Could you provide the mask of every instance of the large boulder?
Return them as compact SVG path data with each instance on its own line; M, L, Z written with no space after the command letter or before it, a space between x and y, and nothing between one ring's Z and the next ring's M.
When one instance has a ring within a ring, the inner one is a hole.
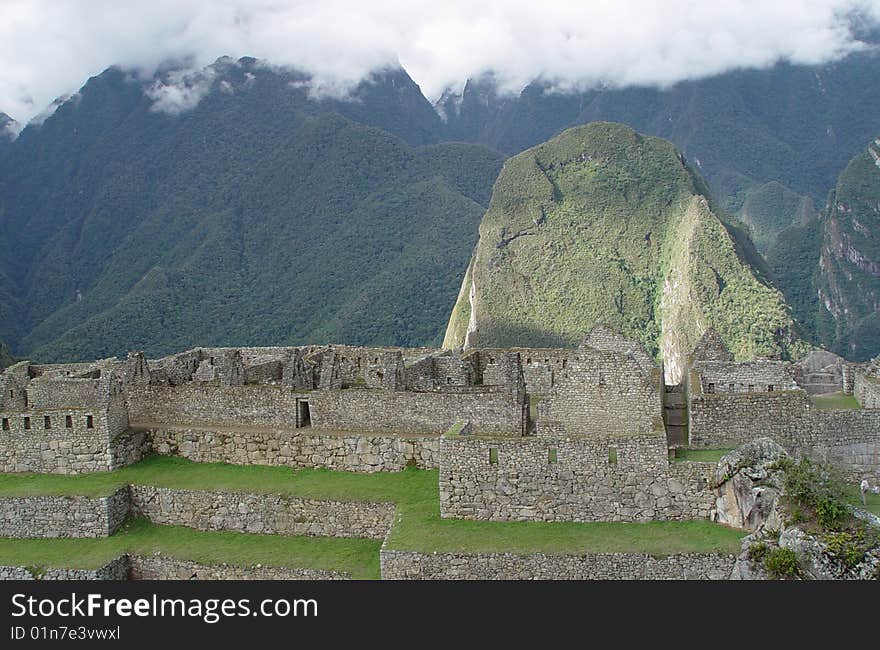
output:
M719 462L715 474L715 485L717 490L716 509L716 520L720 523L753 531L766 526L778 530L781 526L777 503L783 487L784 472L782 468L783 461L789 458L787 452L770 438L762 437L749 442L725 455Z

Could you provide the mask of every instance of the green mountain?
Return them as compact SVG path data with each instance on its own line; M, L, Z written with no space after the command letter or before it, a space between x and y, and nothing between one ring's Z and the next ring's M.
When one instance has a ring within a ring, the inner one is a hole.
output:
M880 114L871 108L880 104L880 52L873 46L832 64L811 66L782 63L765 70L739 70L695 81L685 81L664 89L643 87L604 88L583 92L557 93L550 82L536 81L515 96L500 94L491 76L469 81L461 93L449 93L439 101L449 138L483 143L511 155L544 141L572 126L600 120L624 123L641 132L671 140L705 178L725 210L737 214L747 223L758 246L764 251L780 229L800 222L805 213L814 213L810 201L821 208L844 164L880 131ZM876 44L877 34L864 36Z
M185 73L170 67L147 81L113 67L88 81L78 93L53 105L54 113L29 124L17 137L0 125L0 250L0 337L19 356L56 360L116 354L137 346L153 355L197 344L245 344L320 341L417 345L438 343L502 161L574 125L599 119L626 123L640 131L670 139L710 184L722 210L735 213L741 221L724 225L744 258L763 278L762 263L744 232L765 252L805 331L821 342L838 328L830 313L818 311L812 270L773 243L805 246L839 171L880 129L880 116L871 108L880 102L880 57L871 49L825 66L779 65L769 70L735 72L665 88L604 88L581 93L560 93L538 80L516 95L501 95L491 77L470 81L460 95L449 94L434 108L402 68L378 71L343 99L310 96L308 76L248 59L221 59L202 71ZM867 341L877 336L869 318L859 330Z
M822 219L802 227L786 231L767 256L781 287L789 298L797 315L808 327L814 338L833 350L852 359L863 361L874 357L880 349L880 139L850 161L839 178Z
M640 134L621 124L595 123L567 130L550 141L508 159L494 187L490 206L480 225L480 237L451 316L443 346L575 346L596 321L602 321L643 342L649 350L664 361L669 381L680 380L684 358L705 330L714 327L739 359L757 355L788 355L805 347L795 334L794 325L781 294L763 280L760 259L740 226L719 219L717 208L709 202L707 187L670 142Z
M211 88L196 107L176 115L156 111L145 85L114 68L90 80L76 97L61 104L42 125L25 128L0 163L0 229L4 250L16 252L0 260L0 336L18 353L44 360L99 358L139 347L152 356L196 345L247 345L342 341L353 343L414 345L439 341L503 157L483 146L457 143L429 144L438 116L404 72L393 71L364 83L351 102L310 99L297 74L279 72L246 59L220 61L204 74Z

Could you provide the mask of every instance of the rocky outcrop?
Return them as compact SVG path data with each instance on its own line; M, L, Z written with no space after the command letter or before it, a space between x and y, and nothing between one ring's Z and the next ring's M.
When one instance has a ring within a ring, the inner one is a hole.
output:
M784 577L812 580L859 580L880 578L880 544L869 540L880 540L880 534L865 528L866 532L838 531L825 531L814 525L798 523L800 518L792 516L783 500L788 453L770 438L759 438L723 456L716 469L715 480L718 492L716 507L717 522L753 531L743 539L741 552L729 577L734 580L770 579L776 577L768 569L767 558L774 554L784 555L790 562L790 571ZM861 518L870 526L874 525L869 518Z
M780 462L788 458L787 452L770 438L762 437L754 440L730 452L719 461L715 475L715 482L718 493L716 504L716 520L720 523L753 531L763 527L778 528L781 523L777 506L779 497L782 493L784 473Z

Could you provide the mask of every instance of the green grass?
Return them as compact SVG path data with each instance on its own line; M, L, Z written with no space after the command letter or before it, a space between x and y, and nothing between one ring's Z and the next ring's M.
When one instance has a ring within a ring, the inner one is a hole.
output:
M683 461L712 462L717 463L724 455L731 451L731 448L714 449L692 449L680 448L675 450L675 456L674 461Z
M860 404L854 396L838 392L820 395L812 395L811 400L814 406L819 410L861 409Z
M106 495L125 483L191 489L281 493L299 497L350 501L395 502L398 506L398 519L387 541L389 549L429 552L497 552L530 553L635 552L659 555L683 552L738 552L742 532L707 522L594 523L490 522L439 518L438 472L412 469L397 473L360 474L325 470L294 470L287 468L198 463L179 458L154 456L133 466L113 472L72 476L37 474L0 475L0 496L77 494L91 496ZM376 577L378 569L378 541L251 535L235 533L209 533L136 521L109 539L88 540L0 540L0 563L46 566L63 562L99 564L125 549L134 552L161 552L202 561L330 568L347 571L359 577Z
M157 552L206 564L223 563L248 566L256 564L342 571L357 579L378 579L380 541L364 539L247 534L227 531L207 532L179 526L163 526L151 524L146 518L131 519L113 537L93 539L30 539L25 542L20 539L0 538L0 563L14 566L98 568L123 553L151 555Z
M862 504L860 493L858 486L851 484L847 484L847 492L848 502L861 508L869 511L880 517L880 494L866 493L866 506Z

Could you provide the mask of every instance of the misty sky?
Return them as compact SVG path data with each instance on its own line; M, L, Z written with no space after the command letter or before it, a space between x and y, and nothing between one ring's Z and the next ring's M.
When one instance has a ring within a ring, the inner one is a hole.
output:
M537 1L387 0L153 0L144 3L121 0L0 0L0 109L23 123L40 113L57 97L75 92L90 77L115 64L148 76L166 59L189 60L199 69L223 55L253 56L278 65L291 65L313 73L324 87L343 91L374 69L401 63L432 100L448 87L459 88L467 78L492 69L507 90L518 90L533 78L544 77L563 89L597 84L667 84L742 67L764 67L781 60L811 64L833 60L861 47L848 30L848 16L857 11L874 24L880 23L880 0L613 0ZM197 103L198 94L188 97L184 108Z

